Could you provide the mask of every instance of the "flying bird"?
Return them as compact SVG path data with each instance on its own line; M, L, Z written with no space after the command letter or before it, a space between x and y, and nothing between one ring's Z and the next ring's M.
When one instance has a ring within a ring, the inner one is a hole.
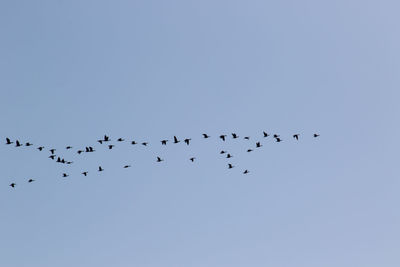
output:
M100 165L98 169L99 172L104 171L104 170Z
M108 145L108 148L111 149L116 145Z
M13 189L16 185L16 183L12 183L8 186L11 186Z
M206 139L210 137L209 135L205 134L203 134L203 137Z
M97 143L98 141L101 145L103 142L103 140L97 140Z
M51 154L54 154L56 150L57 149L50 149L49 152L50 150Z
M28 142L24 145L28 147L34 145Z
M83 150L78 150L77 153L80 154L84 152Z
M157 157L157 162L160 162L165 161L159 157Z
M122 168L127 168L131 167L131 165L126 165Z
M234 166L232 164L228 164L228 169L232 169Z
M235 139L239 137L236 133L232 133L233 140L234 139Z
M191 157L190 159L193 163L196 158L195 157Z
M88 173L87 171L83 172L81 173L86 177Z
M72 146L67 146L66 149L68 150L72 148Z
M226 157L227 158L232 158L233 156L232 155L228 153Z
M56 155L50 155L49 158L52 158L50 159L54 160Z
M220 135L219 138L223 140L224 141L225 141L226 135Z
M188 146L191 139L190 138L186 138L185 140L184 138L184 141Z
M227 152L223 150L222 151L221 149L220 154L225 154Z
M243 173L244 174L248 174L250 172L246 169Z
M31 183L35 181L34 179L30 179L29 178L28 183Z
M251 137L247 136L243 138L246 140L249 140L250 138Z
M147 146L148 144L148 142L143 142L142 144L143 146Z
M131 141L132 146L133 145L136 145L138 143L135 141Z
M104 140L102 141L106 142L111 140L110 139L109 136L105 135L104 136Z
M247 152L252 152L253 150L252 149L248 149Z
M298 140L299 138L299 134L294 134L293 137L294 139Z
M44 148L45 147L41 146L37 148L39 151L42 151Z
M256 142L256 147L259 148L262 146L260 142Z
M281 142L282 141L278 136L276 139L276 142Z
M8 138L6 138L6 144L9 145L13 143L14 142L10 142L12 141Z
M18 140L16 140L16 147L18 147L22 146Z
M161 144L163 145L167 145L168 140L161 140Z
M117 141L119 142L123 142L125 140L122 138L118 138Z
M276 138L277 138L281 135L274 134L273 137Z
M178 137L174 136L174 144L176 144L180 142L177 138Z
M269 136L269 134L267 132L263 131L263 136L264 138Z
M318 134L314 133L314 135L313 135L315 138L321 136Z
M63 173L62 177L68 177L69 175L65 173Z

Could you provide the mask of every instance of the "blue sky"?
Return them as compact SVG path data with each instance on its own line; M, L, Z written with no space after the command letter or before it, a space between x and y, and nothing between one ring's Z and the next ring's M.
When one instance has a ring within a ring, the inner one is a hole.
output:
M399 266L400 235L398 142L400 40L398 36L398 1L8 1L0 4L0 107L1 143L8 137L54 149L75 163L70 166L62 166L48 159L49 151L37 152L34 147L22 148L0 145L1 176L0 187L0 266L219 266L308 266ZM105 134L150 143L148 148L120 143L111 152L95 142ZM225 144L216 138L219 134L232 132L251 136L250 141L229 139ZM192 137L192 143L188 148L183 143L161 147L159 140ZM235 169L227 170L227 160L217 153L222 149L232 152ZM281 134L283 142L278 144L262 137L262 130ZM97 153L77 155L75 150L93 144ZM244 152L258 141L262 141L263 147L251 153ZM299 143L291 138L292 133L301 133ZM154 161L159 155L166 160L160 165ZM314 131L322 134L318 140L311 137ZM201 133L212 135L210 139L202 140ZM100 164L106 169L102 174L96 171ZM73 152L62 149L68 145L74 146ZM87 178L79 174L84 170L90 171ZM63 172L71 173L67 179L60 177ZM187 159L192 156L198 158L194 164ZM132 164L132 169L122 169L124 164ZM241 175L244 169L250 169L250 175ZM37 180L30 185L26 181L31 177ZM18 183L15 189L7 186L12 182Z

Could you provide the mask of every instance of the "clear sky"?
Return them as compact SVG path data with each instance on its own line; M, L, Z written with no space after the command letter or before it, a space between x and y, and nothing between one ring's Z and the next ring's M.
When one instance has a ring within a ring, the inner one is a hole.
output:
M0 159L1 164L0 197L0 267L128 266L237 267L242 266L309 267L400 266L399 102L400 69L399 2L362 0L249 1L1 1L0 6ZM110 151L95 142L105 134L127 139ZM190 147L183 144L161 146L160 139L171 139L174 135L193 138ZM62 156L75 162L67 167L50 160L48 149L54 147ZM18 148L4 145L6 137L32 143L33 147ZM230 151L235 168L227 170L228 160L218 155L221 148ZM237 132L241 140L219 141L218 134ZM283 143L275 143L271 137L263 139L262 130L282 135ZM75 150L93 144L97 153L77 154ZM149 141L149 147L129 145L130 140ZM245 151L260 140L264 146L251 153ZM301 133L298 143L290 136L295 133ZM46 151L39 152L34 148L44 144ZM207 133L212 137L204 141L201 133ZM156 156L165 158L161 164L155 162ZM106 170L102 173L96 172L99 164ZM316 139L311 136L315 131L322 135ZM80 174L84 170L90 171L87 178ZM63 171L71 175L67 178L60 177ZM64 150L67 145L73 146L72 152ZM248 176L241 173L244 169L250 169ZM131 164L133 168L123 169L124 164ZM192 156L197 158L193 164L188 159ZM27 184L29 178L35 179L35 183ZM12 182L18 185L14 188L7 186ZM242 140L247 134L251 141Z

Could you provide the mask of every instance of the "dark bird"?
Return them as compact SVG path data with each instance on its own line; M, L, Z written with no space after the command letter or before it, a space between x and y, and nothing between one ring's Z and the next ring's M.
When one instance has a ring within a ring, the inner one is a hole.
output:
M260 148L262 146L260 142L256 142L256 148Z
M131 165L126 165L122 168L127 168L131 167Z
M252 152L253 150L252 149L248 149L247 152Z
M104 140L102 141L106 142L110 141L110 140L109 136L105 135L104 136Z
M221 149L220 154L225 154L227 152L223 150L222 151Z
M69 175L65 173L63 173L62 177L68 177Z
M243 173L244 174L248 174L250 172L246 169Z
M251 138L247 136L243 138L246 140L249 140Z
M228 169L232 169L234 166L232 164L228 164Z
M294 134L293 137L294 138L297 140L299 139L299 134Z
M8 185L14 188L16 185L15 183L10 183L12 184Z
M111 149L116 145L108 145L108 148Z
M276 142L281 142L282 141L278 136L276 139Z
M180 142L177 138L178 137L174 136L174 144L176 144Z
M209 135L205 134L203 134L203 137L206 139L210 137Z
M190 138L186 138L185 140L184 138L184 141L188 146L191 139Z
M97 143L98 141L101 145L103 142L103 140L97 140Z
M157 162L162 162L164 160L159 157L157 157Z
M273 137L276 138L277 138L281 135L274 134Z
M13 143L14 142L10 142L12 141L8 138L6 138L6 144L9 145Z
M28 142L24 145L28 147L34 145Z
M228 153L226 157L227 158L232 158L233 156L232 155Z
M56 161L56 162L60 163L61 162L61 158L59 156Z
M72 146L67 146L66 149L68 150L72 148Z
M132 146L133 145L137 144L137 142L135 141L131 141Z
M267 132L263 131L263 136L264 138L269 136L269 134Z
M52 158L50 159L54 160L56 155L50 155L49 158Z
M233 140L234 139L235 139L239 137L236 133L232 133Z
M30 179L29 178L28 183L31 183L35 181L34 179Z
M318 134L314 133L314 135L313 135L315 138L321 136Z
M56 150L57 149L50 149L49 152L50 150L51 154L54 154Z
M143 142L142 144L143 146L147 146L148 144L148 142Z
M189 159L193 162L195 162L193 161L197 158L193 157Z
M16 147L18 147L22 146L18 140L16 140Z
M104 170L100 165L98 169L99 172L104 171Z
M122 138L118 138L117 141L119 142L123 142L125 140Z
M92 149L94 148L90 146L85 148L86 152L93 152L96 150Z
M86 171L81 173L85 176L87 176L88 172Z
M80 154L84 152L83 150L78 150L77 153Z
M225 141L226 135L220 135L219 138L223 140L224 141Z
M167 145L168 140L161 140L161 144L163 145Z
M37 148L39 151L42 151L44 148L45 147L41 146Z
M67 165L74 163L71 161L67 161L66 164L69 164Z

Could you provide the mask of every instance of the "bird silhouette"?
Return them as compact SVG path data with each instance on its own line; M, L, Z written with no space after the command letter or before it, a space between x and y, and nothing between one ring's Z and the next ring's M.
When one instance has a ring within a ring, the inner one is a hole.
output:
M68 177L69 175L67 173L63 173L62 177Z
M244 174L248 174L250 172L246 169L243 173Z
M72 146L67 146L66 149L68 150L72 148Z
M22 146L20 142L17 140L16 141L16 147L18 147Z
M39 151L42 151L44 148L45 147L41 146L37 148Z
M125 140L122 138L118 138L117 141L119 142L123 142Z
M105 170L100 166L99 165L98 171L101 172Z
M8 138L6 138L6 144L9 145L13 143L14 142L10 142L12 141Z
M274 134L273 137L276 138L277 138L281 135Z
M256 142L256 148L260 148L262 146L260 142Z
M263 136L264 138L269 136L269 134L267 132L263 131Z
M111 149L116 145L108 145L108 148Z
M136 145L137 143L137 142L133 140L134 141L131 141L132 146L133 145Z
M298 140L299 138L299 134L294 134L293 137L294 139Z
M176 144L180 142L176 136L174 136L174 144Z
M97 140L97 143L98 141L101 145L103 142L103 140Z
M143 142L142 144L143 146L147 146L148 144L148 142Z
M228 169L232 169L234 166L233 165L229 163L228 165Z
M110 141L110 140L109 136L105 135L104 136L104 137L103 141L106 142Z
M30 179L29 178L28 183L31 183L35 181L34 179Z
M184 138L184 141L188 146L191 139L190 138L186 138L185 140Z
M276 137L276 142L281 142L282 140L278 137Z
M83 150L78 150L77 153L80 154L84 152Z
M165 161L159 157L157 157L157 162L160 162Z
M321 136L318 134L314 133L313 137L314 135L314 138Z
M202 134L205 139L209 138L210 136L206 134Z
M233 156L232 155L228 153L226 157L227 158L232 158Z
M227 152L223 150L222 151L221 149L220 154L225 154Z
M131 165L126 165L122 168L127 168L131 167Z
M49 158L52 158L50 159L54 160L56 155L50 155Z
M161 140L161 144L163 145L167 145L168 140Z
M16 183L12 183L8 186L11 186L13 189L16 185Z
M192 157L188 160L191 160L193 163L196 158L194 157Z
M24 146L28 146L27 147L34 145L28 142L24 144L26 145Z
M219 138L223 140L224 141L225 141L226 135L220 135Z
M57 149L50 149L49 152L50 150L51 154L54 154L56 150Z
M232 133L233 140L234 139L235 139L239 137L236 133Z
M243 138L246 140L249 140L250 138L251 137L247 136Z
M87 171L83 172L81 173L86 177L88 173Z
M252 149L248 149L247 152L252 152L253 150Z

